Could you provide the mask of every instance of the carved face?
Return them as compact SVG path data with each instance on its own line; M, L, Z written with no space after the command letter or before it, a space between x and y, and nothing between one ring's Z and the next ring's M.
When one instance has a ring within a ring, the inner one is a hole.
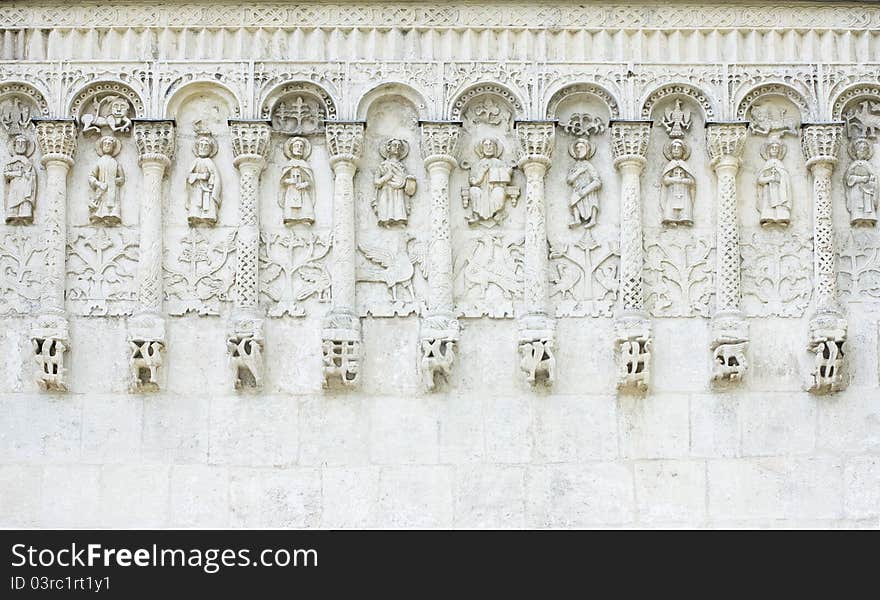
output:
M767 155L769 158L773 158L777 159L781 157L782 149L781 143L777 142L770 142L767 147Z
M680 140L676 140L672 142L670 149L670 155L673 160L680 160L684 157L685 153L685 148L683 144Z
M100 145L101 154L106 155L112 155L114 152L116 144L114 138L107 136L103 138L102 137Z
M481 148L484 156L488 158L495 157L497 149L495 141L491 138L485 138L481 143Z
M213 149L213 145L210 138L202 136L198 140L196 146L196 152L198 157L203 158L209 157L211 154Z
M119 119L127 118L129 107L127 101L119 99L112 102L110 109L111 109L111 115Z
M864 139L860 139L855 142L853 147L854 153L855 158L859 160L870 160L872 153L872 148L870 142Z
M15 154L19 155L23 155L27 153L28 147L28 140L23 136L17 136L13 142L13 150Z
M303 139L295 139L291 142L290 151L293 156L303 156L305 149L305 145Z
M588 147L587 143L583 140L579 140L574 143L573 152L575 159L583 159L587 157L588 151Z
M389 157L400 157L402 150L402 145L400 140L396 139L391 139L388 143L388 153Z

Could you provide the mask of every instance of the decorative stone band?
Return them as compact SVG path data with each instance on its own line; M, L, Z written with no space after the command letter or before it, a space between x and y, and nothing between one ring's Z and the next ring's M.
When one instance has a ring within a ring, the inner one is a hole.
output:
M142 166L146 163L153 162L161 163L165 169L169 166L174 156L175 146L175 121L163 119L133 119L134 136L139 158L139 162Z
M49 162L55 160L64 162L71 166L73 165L77 142L76 123L74 119L62 118L33 118L32 121L35 125L37 142L41 152L41 161L44 166Z
M230 130L234 164L237 168L243 162L251 161L262 164L266 159L268 154L271 130L271 122L266 120L254 120L230 119L228 123Z
M344 161L355 162L359 160L362 154L364 133L366 123L362 121L325 121L325 132L331 167L338 161Z
M419 124L421 131L421 150L426 169L432 163L438 160L446 162L453 166L457 163L456 159L458 151L458 146L462 125L462 121L438 121L420 120Z
M710 160L710 167L715 168L721 160L727 158L736 159L737 164L742 157L748 133L749 122L732 121L734 122L706 122L706 133L707 149Z
M654 123L649 120L610 120L612 151L615 167L619 168L622 163L629 162L636 162L643 166L646 158L651 129Z
M514 126L520 145L520 165L524 165L530 162L540 162L549 168L554 144L556 120L537 120L535 121L515 121Z
M827 164L833 167L837 162L843 136L845 123L841 122L831 122L827 123L802 123L801 145L807 168L811 168L814 164Z

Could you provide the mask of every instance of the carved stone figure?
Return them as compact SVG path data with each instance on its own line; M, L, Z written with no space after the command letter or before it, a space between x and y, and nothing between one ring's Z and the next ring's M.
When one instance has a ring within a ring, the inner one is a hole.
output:
M858 138L850 145L849 150L850 155L853 160L845 172L844 181L846 188L847 207L850 215L852 225L874 225L877 221L878 197L878 182L874 169L870 162L873 152L872 142L865 138Z
M102 127L107 127L113 132L125 133L130 130L132 123L129 117L130 104L124 97L114 94L108 94L101 97L94 97L92 104L92 112L82 115L83 134L94 133L100 134Z
M552 384L555 380L556 363L553 353L553 344L551 340L534 340L519 342L520 362L520 368L526 376L527 382L532 385L542 379L548 384Z
M456 341L452 339L439 338L421 339L421 357L419 366L425 388L430 391L436 388L438 377L448 382L451 372L451 368L455 358L455 349Z
M858 109L853 108L847 111L845 116L850 136L859 136L874 139L880 129L880 103L865 101L860 103Z
M0 105L0 125L10 134L32 128L32 124L30 120L32 116L32 108L28 101L24 101L18 97L12 97L4 100Z
M750 112L751 120L750 126L753 132L758 135L773 136L783 136L787 134L797 135L796 121L790 118L786 118L787 109L770 104L756 105L752 107Z
M566 182L571 188L571 195L569 201L571 216L569 227L576 227L582 224L588 228L595 225L599 209L599 191L602 186L602 182L597 171L590 162L595 153L595 146L585 138L578 138L569 146L569 153L575 160L566 177Z
M121 213L121 187L125 182L125 177L122 167L116 159L121 149L121 142L112 136L102 136L95 145L99 157L89 174L89 184L91 191L91 200L89 206L91 223L112 226L118 225L122 222Z
M284 144L284 154L290 160L281 171L281 196L279 202L283 212L283 220L285 225L301 223L313 224L315 220L315 184L313 171L308 161L311 150L311 144L305 137L292 137Z
M780 225L787 226L790 222L792 203L791 177L782 161L786 153L786 146L779 139L771 139L764 144L761 150L761 155L766 162L757 174L758 198L758 209L760 213L760 221L762 225Z
M133 391L154 391L159 389L158 371L162 364L162 352L165 345L159 340L129 340L131 354L130 359L131 378L130 387Z
M664 148L664 155L668 162L662 174L661 200L662 218L663 224L672 225L693 225L693 207L696 184L696 179L686 162L690 154L690 149L684 141L679 139L673 139Z
M6 224L29 224L33 222L34 211L37 195L37 176L35 167L30 157L34 153L35 144L23 134L18 134L9 141L9 148L11 157L4 167L3 173L5 182L6 204Z
M500 222L507 199L515 206L520 193L519 187L511 185L513 174L513 168L501 160L503 148L499 141L493 138L484 138L475 146L475 152L479 158L478 162L469 168L468 188L462 189L462 199L464 208L469 209L468 222L472 224L477 223L492 226Z
M670 138L680 138L684 137L686 131L689 129L692 122L692 117L690 111L683 110L681 104L681 100L676 99L674 108L670 108L665 111L662 124Z
M204 133L197 138L194 150L196 157L190 169L187 177L188 191L186 206L188 213L188 219L191 226L205 225L212 226L216 224L221 201L221 180L219 171L213 159L218 150L217 143L213 135Z
M250 388L262 388L263 367L262 352L262 340L249 336L232 336L226 340L229 354L235 389Z
M411 199L416 191L416 180L407 171L403 161L409 151L409 144L403 139L391 138L381 145L379 151L383 159L376 171L374 178L374 185L376 189L376 196L372 204L373 209L377 216L380 225L387 226L398 224L406 224L411 210Z
M425 254L425 245L417 243L411 235L405 235L400 240L395 250L389 250L381 245L361 243L357 247L370 264L359 270L357 281L361 282L384 283L390 295L391 302L406 301L408 299L399 297L399 289L409 296L408 301L414 302L416 298L413 286L413 280L416 265L420 267L423 277L427 277L427 258Z

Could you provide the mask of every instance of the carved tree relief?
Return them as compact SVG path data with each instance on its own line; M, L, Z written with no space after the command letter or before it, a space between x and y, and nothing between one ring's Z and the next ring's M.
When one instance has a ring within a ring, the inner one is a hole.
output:
M165 272L165 290L167 311L171 315L179 316L192 312L202 315L219 315L221 305L231 300L230 295L235 278L235 232L222 231L209 237L201 231L193 230L183 235L177 242L169 245L176 250L173 254L166 249Z
M313 298L322 303L328 303L331 298L331 277L325 261L331 247L328 235L263 232L261 236L260 259L261 294L268 303L268 316L273 317L292 316L297 317L306 315L306 302Z

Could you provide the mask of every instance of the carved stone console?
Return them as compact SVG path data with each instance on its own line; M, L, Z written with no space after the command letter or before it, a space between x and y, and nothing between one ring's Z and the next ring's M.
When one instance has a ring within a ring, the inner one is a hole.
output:
M624 390L645 391L649 383L650 363L652 338L651 325L644 311L643 276L643 242L641 189L640 180L645 164L652 121L627 121L617 120L610 123L614 165L621 175L620 184L620 304L615 326L618 367L618 388Z
M46 247L42 292L40 298L40 306L31 336L36 363L36 381L42 391L67 391L64 352L70 347L65 300L67 233L67 177L74 162L77 140L76 125L74 119L34 119L37 140L42 154L41 162L46 170L46 188L43 201L46 206L43 236Z
M333 263L331 275L332 307L325 320L322 335L322 349L324 384L329 387L336 379L345 386L356 385L359 379L361 346L361 333L360 322L356 312L355 285L356 281L355 260L356 239L354 195L354 176L362 153L365 123L352 121L335 121L326 123L327 146L334 177L333 200Z
M814 289L816 312L810 323L808 350L814 354L814 362L808 385L810 392L825 393L837 391L846 387L844 352L847 330L847 324L838 305L836 256L832 214L831 179L840 149L845 123L806 124L802 126L802 148L807 168L812 176L813 188Z
M716 306L711 325L712 337L710 343L713 359L712 381L716 383L740 381L747 369L748 325L741 312L741 291L739 221L737 209L737 176L748 132L748 122L728 122L724 123L707 123L706 138L711 167L716 175L716 270L715 274L716 290Z
M165 324L162 312L163 284L163 217L162 213L163 195L163 179L174 155L175 141L175 128L173 120L152 120L140 119L134 121L134 133L143 179L144 192L140 204L140 249L137 273L138 290L137 295L137 309L128 324L130 383L131 392L160 390L159 370L163 363L163 355L165 348Z

